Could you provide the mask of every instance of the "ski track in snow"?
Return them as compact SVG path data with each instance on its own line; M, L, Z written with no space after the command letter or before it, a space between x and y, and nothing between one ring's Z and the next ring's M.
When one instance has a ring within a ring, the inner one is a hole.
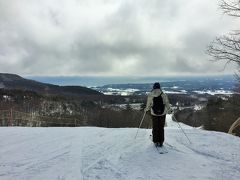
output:
M150 139L151 129L141 129L136 139L134 139L137 129L133 128L112 129L91 127L69 128L35 128L13 127L0 127L0 180L102 180L170 180L174 179L183 180L193 179L200 180L240 180L240 139L231 135L218 132L213 132L197 129L181 124L193 144L190 144L175 122L171 121L171 116L167 116L167 126L165 129L165 146L169 152L165 154L159 154Z

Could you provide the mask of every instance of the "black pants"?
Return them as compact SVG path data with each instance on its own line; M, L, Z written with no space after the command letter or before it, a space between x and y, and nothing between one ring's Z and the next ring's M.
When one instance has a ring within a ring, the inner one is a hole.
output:
M153 116L152 114L152 128L153 142L155 143L159 143L163 144L164 140L164 130L166 115L160 116Z

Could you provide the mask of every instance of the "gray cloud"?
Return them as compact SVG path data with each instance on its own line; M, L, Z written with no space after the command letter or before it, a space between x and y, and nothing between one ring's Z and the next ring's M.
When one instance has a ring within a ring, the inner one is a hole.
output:
M217 0L210 1L206 0L169 0L163 1L155 0L151 1L143 0L125 0L117 2L113 0L93 0L85 1L73 0L65 1L61 0L23 1L12 0L6 1L0 0L0 71L5 72L16 73L24 75L150 75L154 76L159 75L231 73L234 69L233 64L224 71L219 72L225 63L212 63L209 58L205 53L206 46L218 35L225 33L234 28L237 24L234 20L221 15L218 10Z

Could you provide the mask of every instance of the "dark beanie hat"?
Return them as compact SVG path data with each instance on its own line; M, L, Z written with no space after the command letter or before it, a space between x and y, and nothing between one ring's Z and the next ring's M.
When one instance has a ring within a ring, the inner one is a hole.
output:
M154 82L153 89L160 89L160 83L156 82L155 84Z

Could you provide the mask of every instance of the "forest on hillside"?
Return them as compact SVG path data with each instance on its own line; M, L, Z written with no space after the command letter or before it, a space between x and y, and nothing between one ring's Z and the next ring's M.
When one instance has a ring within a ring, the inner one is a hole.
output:
M41 95L35 92L29 91L0 89L0 126L41 126L45 127L68 126L91 126L115 128L126 127L138 127L143 114L147 96L102 96L96 97L86 96L77 99L61 96L45 95ZM212 96L208 97L208 101L198 101L202 99L185 95L178 95L170 94L169 98L173 108L175 109L175 116L178 121L196 127L202 126L204 129L217 131L228 132L231 125L238 117L240 113L240 97L238 94L228 97ZM151 117L148 113L144 121L143 120L142 128L151 128ZM131 105L135 103L141 104L139 109L134 109ZM123 106L115 106L123 103ZM196 109L196 105L200 107Z

